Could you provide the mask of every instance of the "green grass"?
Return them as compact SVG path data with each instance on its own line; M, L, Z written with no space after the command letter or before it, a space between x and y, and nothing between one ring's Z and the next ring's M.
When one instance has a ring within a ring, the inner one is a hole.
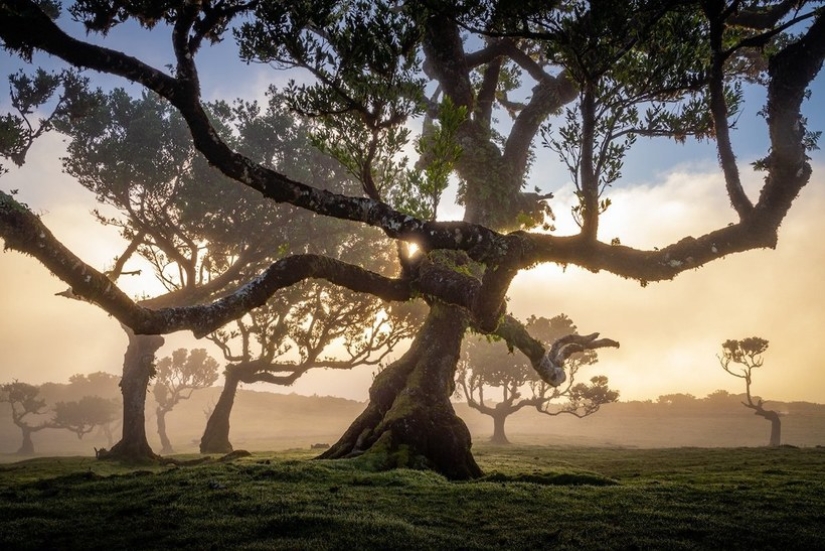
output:
M227 463L212 461L192 466L123 465L86 458L37 459L0 466L0 549L598 549L825 549L825 448L656 449L644 450L523 446L503 448L476 446L476 457L488 476L474 482L450 482L428 471L366 472L352 461L310 461L310 451L259 453Z

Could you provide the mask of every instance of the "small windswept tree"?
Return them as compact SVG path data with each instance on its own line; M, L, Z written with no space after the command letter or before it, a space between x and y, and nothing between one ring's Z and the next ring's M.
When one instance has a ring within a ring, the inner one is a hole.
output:
M722 368L732 375L745 380L746 400L742 402L745 407L754 410L755 415L760 416L771 422L771 431L769 444L772 448L779 446L781 441L781 424L780 415L777 411L769 410L764 407L764 402L761 398L752 396L751 392L752 376L753 370L763 365L762 354L768 349L768 341L758 337L752 337L741 340L727 340L722 344L723 352L719 359ZM734 367L730 364L738 364Z
M69 377L70 388L73 396L91 397L109 399L115 406L117 411L122 411L122 396L120 388L120 376L101 371L85 374L79 373ZM103 435L107 441L107 446L110 450L114 443L114 432L122 427L122 416L117 415L107 423L97 423L98 435ZM89 407L104 409L106 406L89 403Z
M616 402L619 392L609 389L607 376L593 376L589 385L582 383L575 384L576 376L580 367L597 363L597 353L593 350L582 350L558 347L557 352L568 371L566 383L559 386L550 385L540 378L524 355L517 355L510 351L504 341L488 342L483 339L466 339L464 349L457 374L458 391L466 398L469 407L493 418L495 428L490 442L504 445L509 444L504 428L507 417L526 407L535 407L539 412L549 415L571 414L581 418L593 414L605 403ZM532 316L525 325L529 332L549 347L552 342L564 343L563 337L576 334L576 327L570 318L563 314L550 319ZM501 389L501 400L493 405L485 400L485 388ZM530 391L530 396L521 395L527 387ZM565 398L567 402L560 404L555 402Z
M39 397L40 390L38 386L16 381L0 385L0 402L8 403L11 408L12 421L22 432L22 443L17 452L18 455L34 455L34 449L32 434L47 428L51 428L49 420L43 417L48 413L45 399Z
M190 351L181 348L174 351L172 355L163 358L156 364L156 380L153 391L155 399L158 405L156 410L158 434L162 445L162 453L173 453L173 448L166 432L166 416L180 401L190 398L194 391L212 386L217 381L219 364L215 359L208 355L205 349L194 349Z

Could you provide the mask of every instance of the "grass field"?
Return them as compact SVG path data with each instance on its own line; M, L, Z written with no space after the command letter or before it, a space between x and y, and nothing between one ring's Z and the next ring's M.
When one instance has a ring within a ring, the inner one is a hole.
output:
M825 448L714 448L628 449L516 446L504 448L476 445L476 457L487 475L479 481L455 483L427 471L368 472L352 461L312 461L309 450L262 453L226 462L214 460L191 466L158 465L130 466L84 458L42 458L0 465L0 549L520 549L789 549L812 550L825 548Z

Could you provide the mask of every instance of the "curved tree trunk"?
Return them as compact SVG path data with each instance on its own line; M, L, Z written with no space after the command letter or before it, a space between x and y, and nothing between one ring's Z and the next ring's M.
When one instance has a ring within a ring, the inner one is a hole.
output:
M432 469L451 479L468 479L478 477L482 474L471 453L471 437L466 425L455 413L450 398L454 390L454 377L462 340L466 327L465 315L460 308L437 304L431 308L427 319L407 352L377 376L370 390L370 403L336 444L319 457L328 459L358 457L378 470L403 467Z
M161 453L165 454L169 454L173 453L173 448L166 432L166 426L165 417L168 412L169 411L161 407L156 408L157 426L157 431L162 445Z
M17 452L16 451L17 455L26 456L30 456L35 454L34 450L33 441L31 436L34 431L33 431L27 427L20 427L22 431L22 442L21 446Z
M123 374L120 385L123 397L122 439L107 452L97 454L101 459L116 459L137 460L156 459L157 455L152 451L147 439L145 423L145 409L147 389L154 370L155 353L164 343L164 337L153 335L136 335L130 330L124 327L129 338L127 350L124 357Z
M764 411L757 414L772 422L771 423L771 430L769 444L770 447L778 447L781 443L781 422L779 414L774 411Z
M494 423L494 431L490 441L491 443L501 445L509 445L510 443L505 434L505 422L509 414L509 412L505 410L499 410L498 407L492 416Z
M233 448L229 440L230 416L241 374L235 369L227 368L225 375L225 384L218 401L209 418L200 443L200 453L227 453L232 452Z

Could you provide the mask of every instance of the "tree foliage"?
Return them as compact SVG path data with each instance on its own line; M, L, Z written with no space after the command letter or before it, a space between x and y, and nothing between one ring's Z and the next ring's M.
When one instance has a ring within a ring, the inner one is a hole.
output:
M46 429L64 429L76 433L79 439L98 427L103 427L114 421L117 415L118 405L117 401L94 395L87 395L75 401L59 401L52 407L48 406L45 398L41 397L41 387L17 381L0 385L0 403L4 402L10 405L12 421L22 431L23 441L18 453L22 455L30 455L35 452L31 434ZM78 376L72 378L77 381Z
M189 398L194 390L211 387L217 380L219 363L202 348L190 350L181 348L174 351L171 356L164 357L157 362L153 393L159 406L169 411L178 403Z
M180 401L189 399L194 391L210 387L217 381L219 364L202 348L190 350L181 348L174 351L171 356L165 357L158 361L155 367L155 381L153 389L153 394L158 405L156 410L158 430L164 453L172 453L172 447L166 431L165 417Z
M29 425L29 422L34 420L39 415L43 415L47 413L47 407L45 399L39 397L40 389L35 385L17 381L14 381L0 386L0 402L8 403L11 407L12 419L15 425L21 427L36 428L47 425L43 422L38 425Z
M95 395L83 396L79 401L61 402L56 402L53 409L54 415L51 428L59 428L68 430L75 433L80 440L87 434L100 427L105 427L117 419L120 406L119 401L112 399L108 399Z

